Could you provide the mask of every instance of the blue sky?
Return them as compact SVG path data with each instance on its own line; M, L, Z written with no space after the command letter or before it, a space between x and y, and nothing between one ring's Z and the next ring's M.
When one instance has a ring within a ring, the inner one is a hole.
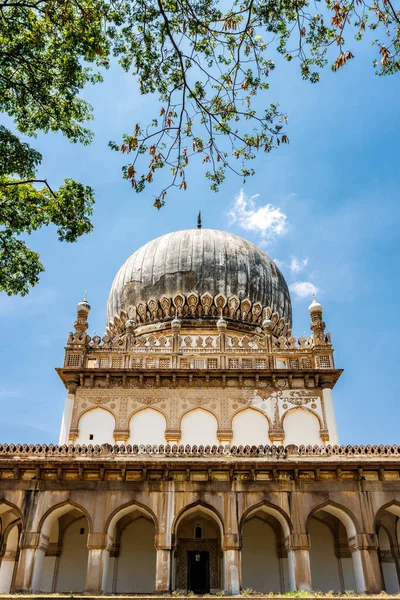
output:
M95 140L90 147L79 147L56 135L40 136L31 142L45 155L40 173L55 187L69 176L96 188L95 231L72 245L59 243L52 227L35 233L28 244L40 253L46 269L38 286L25 298L10 298L0 293L0 317L2 330L0 396L0 442L44 443L57 442L65 391L54 369L62 365L67 334L73 327L76 305L87 289L91 309L89 333L104 334L106 298L115 273L128 256L149 239L170 231L195 227L198 209L202 210L203 226L230 231L261 245L273 259L277 259L292 291L295 336L308 332L310 292L315 287L335 349L336 366L345 370L334 391L340 443L399 444L398 326L400 238L399 181L400 77L383 78L373 75L371 48L354 43L355 59L334 75L328 68L317 86L302 81L293 63L275 71L264 102L280 101L281 109L289 115L288 135L291 143L255 161L256 175L243 186L240 179L230 175L217 194L210 191L199 165L193 165L188 173L188 191L169 193L166 206L158 212L151 205L161 183L136 196L120 174L125 159L107 148L107 142L130 130L137 121L147 121L157 102L139 96L134 78L113 67L106 75L104 83L86 90L84 96L95 106Z

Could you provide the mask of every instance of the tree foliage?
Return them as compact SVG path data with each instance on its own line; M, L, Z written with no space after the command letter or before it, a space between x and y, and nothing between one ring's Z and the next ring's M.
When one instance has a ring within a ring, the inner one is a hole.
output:
M216 191L230 170L245 179L252 174L251 161L260 152L268 152L288 140L286 117L270 98L271 72L286 61L298 61L302 78L316 84L323 68L329 64L335 72L354 57L354 38L359 41L366 37L376 48L375 68L379 75L392 74L400 69L400 13L388 0L239 0L0 0L0 110L12 118L19 133L34 137L37 131L60 131L73 142L90 143L92 135L86 124L92 116L92 109L79 95L85 84L101 82L100 68L107 67L113 57L138 79L141 93L156 95L161 104L149 123L134 123L121 142L109 142L112 149L129 155L130 161L123 169L123 174L137 192L142 192L162 168L169 172L153 204L160 209L171 187L187 189L187 167L196 157L203 165L212 190ZM0 131L0 288L10 293L25 293L36 283L43 268L38 255L27 247L21 236L49 224L57 225L60 240L73 241L91 229L90 217L93 203L93 190L68 178L58 190L53 191L47 180L36 179L41 155L3 125Z
M160 168L168 167L171 172L170 182L159 192L154 204L160 208L170 187L187 188L186 168L193 156L201 157L213 190L217 190L229 170L237 173L245 179L254 172L249 165L259 151L269 152L282 143L287 143L286 116L280 113L277 102L270 102L270 72L284 61L298 60L302 78L315 84L319 80L321 69L330 63L333 70L337 71L353 58L352 39L360 40L367 34L377 48L376 69L379 74L391 74L400 69L400 11L396 11L389 0L320 0L314 3L308 0L168 0L133 0L123 4L123 28L112 30L115 52L124 68L137 74L142 94L159 94L161 111L148 124L137 123L121 144L111 143L113 149L132 154L132 160L124 169L124 176L137 192L142 192Z
M99 82L102 78L87 65L107 66L110 46L104 25L104 3L88 2L34 0L25 2L2 0L0 4L0 111L12 118L18 132L34 137L38 131L60 131L73 142L90 143L92 134L85 124L91 117L91 107L78 96L85 84ZM21 234L29 234L45 225L54 224L57 228L59 239L72 242L92 228L89 218L92 212L93 194L92 189L68 178L58 190L52 190L46 180L37 180L37 172L43 156L8 128L1 124L0 131L0 289L10 294L25 294L37 282L43 267L38 254L28 248ZM37 184L44 184L39 190Z

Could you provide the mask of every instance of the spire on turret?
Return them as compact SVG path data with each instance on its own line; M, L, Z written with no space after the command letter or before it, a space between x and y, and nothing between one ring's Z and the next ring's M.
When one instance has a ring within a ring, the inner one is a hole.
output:
M85 292L84 297L82 301L78 303L77 308L77 318L74 324L75 330L77 332L85 332L88 328L88 324L87 319L90 312L91 307L87 301L87 292Z
M323 320L323 315L322 306L318 301L317 303L315 292L312 295L312 301L309 307L309 311L311 318L312 322L310 327L313 332L315 341L325 341L325 333L324 335L325 328L325 324Z
M200 229L202 228L201 213L201 211L198 212L197 224L197 228Z

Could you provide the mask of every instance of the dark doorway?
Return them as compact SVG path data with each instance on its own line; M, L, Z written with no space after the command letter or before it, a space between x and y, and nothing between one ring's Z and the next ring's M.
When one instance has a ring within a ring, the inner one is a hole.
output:
M198 594L210 593L210 583L209 560L209 551L188 551L188 590Z

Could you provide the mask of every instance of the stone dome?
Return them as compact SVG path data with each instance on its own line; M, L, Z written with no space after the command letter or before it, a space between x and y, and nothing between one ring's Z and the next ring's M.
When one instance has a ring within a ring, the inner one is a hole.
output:
M279 269L266 253L254 244L230 233L209 229L191 229L173 232L154 239L140 248L129 257L116 274L108 298L106 313L107 324L111 322L124 311L129 315L132 307L147 303L154 299L158 302L165 298L171 298L171 311L174 305L173 299L178 293L186 297L194 291L200 297L206 292L215 298L220 293L228 299L236 297L241 301L248 299L252 305L257 302L277 313L291 328L292 318L291 303L288 288L284 278Z

